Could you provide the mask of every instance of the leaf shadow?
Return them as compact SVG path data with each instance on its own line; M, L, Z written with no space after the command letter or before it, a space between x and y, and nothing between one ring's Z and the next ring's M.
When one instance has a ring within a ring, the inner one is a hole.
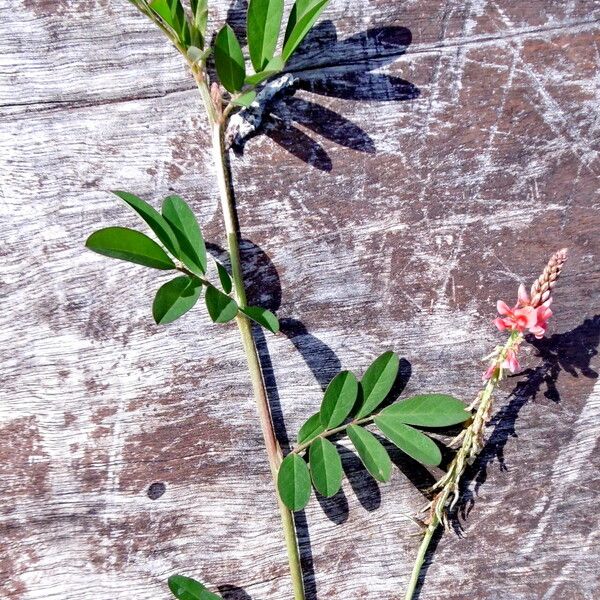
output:
M332 159L321 143L309 135L305 130L334 143L359 152L376 154L375 142L362 128L345 117L318 102L294 96L298 89L320 96L349 100L375 102L406 101L416 99L420 94L419 88L405 79L379 72L382 67L392 63L405 53L412 40L412 34L406 27L394 26L374 27L339 41L336 27L329 19L315 25L283 72L292 74L296 80L294 86L274 96L258 129L242 140L237 140L233 147L236 154L243 154L246 141L264 133L277 144L307 164L326 172L333 171ZM245 24L243 11L247 4L244 0L235 0L230 7L227 19L240 39L245 42Z
M243 588L232 585L223 585L218 587L218 590L223 599L224 600L252 600L251 596L246 592Z

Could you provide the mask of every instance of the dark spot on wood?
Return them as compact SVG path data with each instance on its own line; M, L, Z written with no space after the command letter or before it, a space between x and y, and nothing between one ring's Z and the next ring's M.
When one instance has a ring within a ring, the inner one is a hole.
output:
M149 487L147 491L147 496L152 500L156 500L165 494L166 490L166 485L162 482L153 482Z

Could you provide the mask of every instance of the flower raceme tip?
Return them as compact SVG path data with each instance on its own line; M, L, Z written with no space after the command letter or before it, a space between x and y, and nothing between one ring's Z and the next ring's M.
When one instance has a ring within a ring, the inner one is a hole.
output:
M513 373L519 370L520 366L517 355L523 334L528 331L539 339L543 338L547 329L548 322L553 313L549 308L552 302L551 293L559 277L567 257L567 249L561 249L553 255L542 273L532 286L530 297L523 283L518 287L517 302L511 309L504 301L498 300L497 309L500 316L493 321L495 325L501 332L506 330L519 335L511 337L511 342L504 351L498 349L489 357L493 360L483 375L484 381L497 377L501 379L503 368Z

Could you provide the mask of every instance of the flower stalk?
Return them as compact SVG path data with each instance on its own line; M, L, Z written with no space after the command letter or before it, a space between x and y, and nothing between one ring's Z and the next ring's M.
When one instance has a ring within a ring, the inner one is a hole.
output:
M503 302L498 301L498 312L504 317L496 319L494 323L499 330L509 330L510 334L505 344L499 347L488 357L491 361L487 370L483 375L484 385L471 407L476 411L467 427L453 440L454 444L461 443L447 471L430 489L435 494L429 505L429 515L423 537L411 575L404 600L412 600L416 591L420 574L433 537L438 527L442 525L449 529L448 512L453 509L460 497L460 483L467 466L473 462L484 446L485 429L491 418L494 392L504 375L505 369L513 372L520 368L517 358L517 353L527 330L537 337L542 337L545 332L548 320L552 314L549 308L551 301L551 292L557 281L567 256L567 249L562 249L553 255L542 274L533 284L530 298L523 285L519 288L517 304L511 309Z

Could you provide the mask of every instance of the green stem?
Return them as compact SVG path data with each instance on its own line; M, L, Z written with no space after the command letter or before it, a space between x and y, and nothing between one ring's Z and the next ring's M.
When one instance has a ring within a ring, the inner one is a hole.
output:
M517 347L522 341L522 335L517 331L513 331L505 344L499 351L494 359L495 371L482 390L477 410L469 427L465 430L461 446L449 467L447 472L432 488L440 490L433 499L430 520L421 543L415 562L405 596L405 600L412 600L415 593L422 568L434 534L438 527L442 523L449 499L453 495L453 502L457 500L460 480L468 461L474 458L481 449L484 429L489 419L494 390L502 378L502 365L509 351Z
M231 265L234 293L239 306L243 308L247 303L240 254L237 217L231 188L224 137L225 124L223 119L214 119L214 113L209 112L212 131L212 147L226 232ZM244 349L252 384L271 472L275 483L282 458L282 451L276 438L263 376L250 321L241 311L236 318ZM276 493L287 550L294 596L294 600L304 600L303 580L293 514L282 502L276 489ZM202 99L211 101L204 81L199 86L204 92Z

